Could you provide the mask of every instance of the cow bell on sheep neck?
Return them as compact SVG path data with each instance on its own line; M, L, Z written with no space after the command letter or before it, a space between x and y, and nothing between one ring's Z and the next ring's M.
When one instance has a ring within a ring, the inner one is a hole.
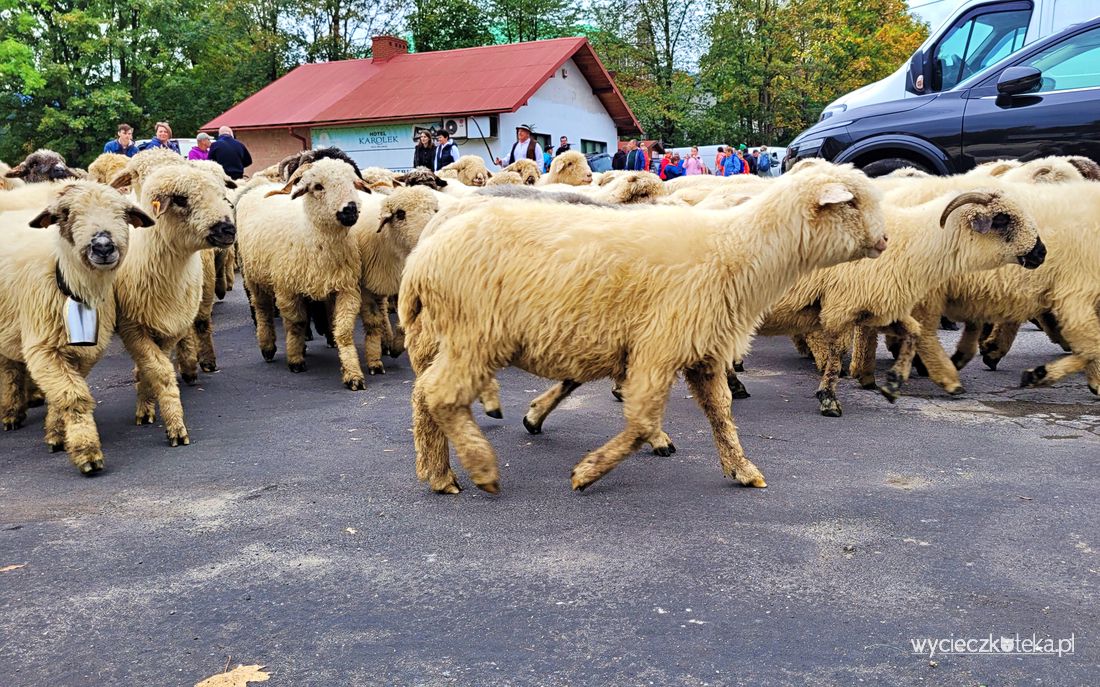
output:
M98 342L98 316L95 308L86 304L71 292L61 273L59 264L55 271L58 288L66 296L63 315L65 323L68 345L75 346L95 346Z

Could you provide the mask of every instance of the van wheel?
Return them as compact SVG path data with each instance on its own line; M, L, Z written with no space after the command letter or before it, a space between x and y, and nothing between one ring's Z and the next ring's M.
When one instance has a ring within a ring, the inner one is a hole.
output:
M869 177L880 177L902 168L912 168L927 173L932 173L930 169L925 165L919 162L913 160L902 158L886 158L888 159L878 160L867 165L862 168L865 174Z

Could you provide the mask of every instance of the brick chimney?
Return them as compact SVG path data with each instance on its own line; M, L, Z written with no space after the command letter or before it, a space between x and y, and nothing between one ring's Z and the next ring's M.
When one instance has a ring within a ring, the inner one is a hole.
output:
M383 35L372 37L372 62L384 62L395 56L408 53L408 45L405 40L392 36Z

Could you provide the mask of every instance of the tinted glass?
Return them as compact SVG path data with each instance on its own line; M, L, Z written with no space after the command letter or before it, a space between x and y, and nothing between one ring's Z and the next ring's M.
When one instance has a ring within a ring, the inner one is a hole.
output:
M1022 47L1031 15L1031 9L1003 12L994 12L976 16L952 28L935 50L933 86L935 90L947 90Z
M1100 28L1095 28L1050 46L1024 63L1040 70L1043 76L1042 85L1036 92L1045 92L1083 88L1091 88L1100 86Z

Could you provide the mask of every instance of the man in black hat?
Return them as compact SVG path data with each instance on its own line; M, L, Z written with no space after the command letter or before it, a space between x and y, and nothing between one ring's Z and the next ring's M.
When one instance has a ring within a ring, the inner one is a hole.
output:
M540 145L533 139L531 125L521 124L516 129L516 141L508 150L507 154L495 159L496 165L504 167L510 165L518 159L528 158L534 161L541 166L543 159L543 153Z

